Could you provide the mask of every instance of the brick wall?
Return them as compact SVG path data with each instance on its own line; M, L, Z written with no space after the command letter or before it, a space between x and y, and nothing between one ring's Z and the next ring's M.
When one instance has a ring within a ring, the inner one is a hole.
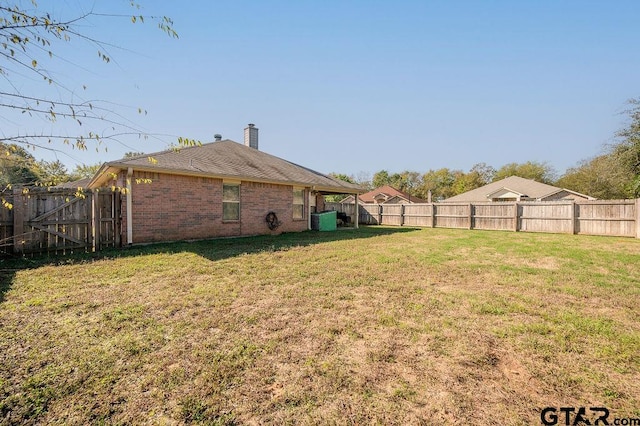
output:
M307 229L308 224L306 216L309 207L305 204L305 220L293 220L293 186L257 183L243 181L240 186L240 221L222 221L222 180L218 179L151 173L134 172L131 185L133 237L133 244L154 242L265 234L302 231ZM264 218L269 211L275 212L282 225L274 231L270 231ZM123 196L122 223L123 241L127 242L126 205L126 196ZM126 171L122 173L118 180L125 187ZM142 183L139 179L150 179L152 183Z
M265 220L266 214L272 211L276 213L278 220L282 223L275 233L286 232L296 232L308 229L308 221L306 217L308 210L308 205L305 205L305 219L293 219L293 187L291 186L268 184L252 182L241 182L241 219L242 235L250 235L271 233Z

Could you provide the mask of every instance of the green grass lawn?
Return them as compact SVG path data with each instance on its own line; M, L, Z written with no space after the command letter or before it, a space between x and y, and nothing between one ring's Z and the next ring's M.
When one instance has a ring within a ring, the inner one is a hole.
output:
M640 239L458 230L369 227L354 231L299 234L157 245L69 258L0 261L0 424L263 424L540 424L540 410L545 407L608 407L612 418L640 418Z

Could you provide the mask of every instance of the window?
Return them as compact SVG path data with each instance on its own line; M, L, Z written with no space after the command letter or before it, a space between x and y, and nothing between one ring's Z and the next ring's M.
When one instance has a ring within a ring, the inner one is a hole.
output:
M229 221L240 220L240 186L237 184L223 184L223 220Z
M293 219L304 219L304 189L297 189L293 188Z

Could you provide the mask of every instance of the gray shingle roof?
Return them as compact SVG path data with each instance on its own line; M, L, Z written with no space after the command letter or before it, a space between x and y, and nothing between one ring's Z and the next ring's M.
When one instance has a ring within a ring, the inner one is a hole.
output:
M59 188L73 189L82 188L86 188L91 180L90 178L84 178L79 180L68 182L62 183L58 185L55 186Z
M359 186L345 182L236 142L229 140L223 140L196 146L164 151L106 163L106 167L125 169L131 167L135 170L155 171L168 173L198 175L246 180L309 186L316 186L319 190L332 191L341 191L345 193L361 193L365 191ZM149 161L150 156L155 162Z
M510 176L510 177L491 183L481 187L449 198L444 201L449 202L471 202L490 201L489 195L504 188L517 192L533 199L541 198L562 190L563 189L557 187L532 180L523 178L516 176Z

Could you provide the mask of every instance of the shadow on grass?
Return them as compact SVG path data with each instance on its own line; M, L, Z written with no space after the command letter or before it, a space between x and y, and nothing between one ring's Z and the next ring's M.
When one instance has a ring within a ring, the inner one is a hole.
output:
M90 262L96 260L121 258L150 255L162 253L171 253L192 252L210 260L215 261L247 254L258 253L268 251L272 252L286 250L295 247L302 247L334 241L357 240L384 236L415 231L420 228L400 227L365 226L358 229L340 229L334 232L325 232L309 231L276 235L269 235L203 240L187 242L160 243L116 249L109 249L94 253L85 253L62 256L62 255L27 258L23 257L10 257L0 258L0 303L4 302L4 296L11 288L16 272L35 268L47 265L66 265Z

